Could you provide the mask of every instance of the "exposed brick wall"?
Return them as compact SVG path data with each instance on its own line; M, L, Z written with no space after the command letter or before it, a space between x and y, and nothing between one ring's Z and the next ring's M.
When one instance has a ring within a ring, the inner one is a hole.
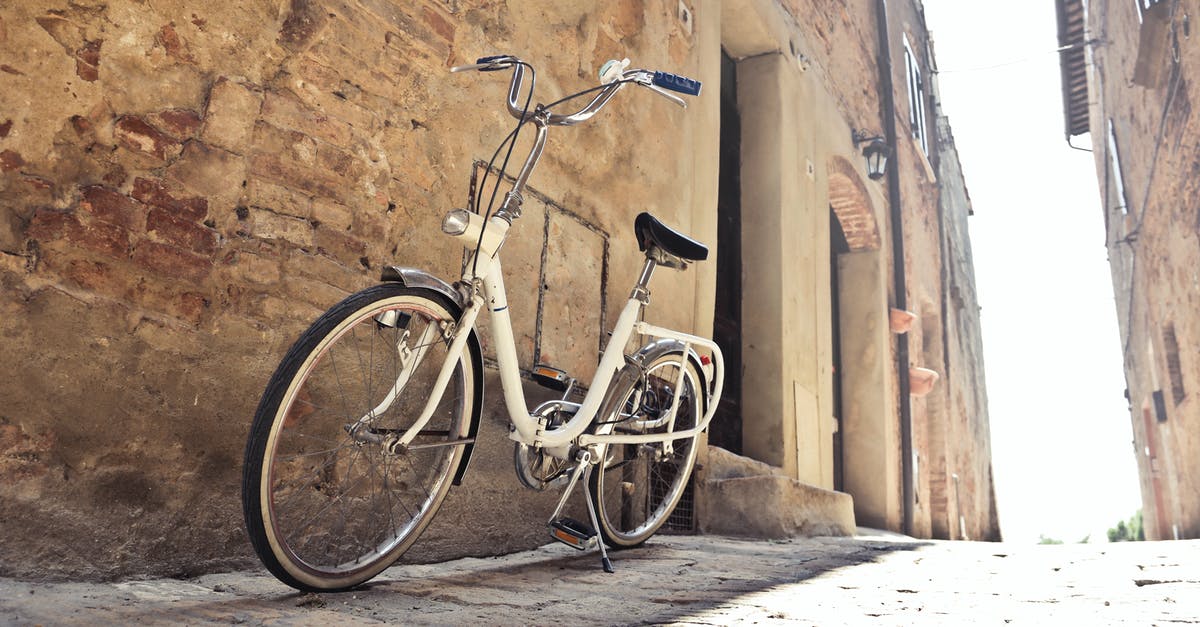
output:
M497 51L520 53L539 68L539 101L589 86L604 59L628 55L647 65L688 73L694 67L693 42L662 3L501 3L481 1L302 0L78 4L57 0L34 0L0 6L0 329L9 358L0 374L0 516L7 540L0 547L0 572L81 577L150 572L179 574L249 561L238 500L241 451L256 401L281 354L310 321L349 292L369 285L388 262L423 267L453 280L462 252L436 231L442 213L463 203L475 160L486 159L513 122L501 108L508 77L497 74L449 75L449 66ZM674 128L683 136L695 122L670 106L633 92L613 103L602 122L552 138L545 162L531 183L544 193L547 218L520 222L519 234L538 255L523 265L512 255L510 283L531 285L514 303L531 323L523 354L593 365L600 332L605 253L585 273L565 274L563 258L622 247L611 268L624 289L636 270L631 218L646 205L686 229L690 204L669 186L692 167L669 142L639 142L641 128ZM479 525L471 535L435 524L421 558L531 546L543 538L532 507L511 478L509 444L498 421L491 425L500 464L478 463L463 500L451 499L445 519ZM693 302L694 283L677 281L661 286L663 302ZM576 348L557 330L574 324L588 329ZM639 173L635 181L612 183L612 163ZM548 341L535 347L533 323L545 312ZM547 231L556 237L545 269L540 253ZM687 328L691 308L667 316Z
M1136 3L1116 4L1106 13L1089 13L1088 32L1104 32L1104 43L1091 48L1090 101L1094 104L1089 122L1098 179L1120 331L1119 341L1122 350L1147 539L1164 539L1200 537L1200 409L1196 388L1200 386L1200 361L1195 358L1200 329L1200 188L1197 182L1200 124L1191 105L1200 98L1196 70L1200 55L1188 44L1188 13L1195 14L1195 3L1157 3L1140 21ZM1109 146L1110 123L1114 132L1122 172L1115 172ZM1160 422L1154 398L1156 391L1164 396L1165 421ZM1124 199L1117 191L1118 174L1124 185ZM1182 383L1182 396L1171 389Z

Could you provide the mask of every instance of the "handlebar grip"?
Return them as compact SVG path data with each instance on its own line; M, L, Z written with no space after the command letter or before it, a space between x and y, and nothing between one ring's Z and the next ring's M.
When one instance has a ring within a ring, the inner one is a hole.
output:
M656 71L653 76L652 84L662 88L693 96L699 96L701 89L701 82L681 76L661 71Z
M501 54L503 55L492 55L478 58L475 63L478 65L489 65L495 62L512 60L513 56ZM501 66L497 67L485 67L479 68L479 71L497 71L503 69L507 69L508 66Z

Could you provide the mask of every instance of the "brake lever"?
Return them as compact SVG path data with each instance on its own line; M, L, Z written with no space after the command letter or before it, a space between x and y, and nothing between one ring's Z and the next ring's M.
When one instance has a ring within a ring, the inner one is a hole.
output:
M451 67L450 72L455 73L461 72L480 69L492 65L492 63L474 63L476 64L471 64Z
M684 100L653 84L653 75L645 70L635 70L626 72L626 77L631 79L637 84L650 90L658 95L663 97L682 108L687 108L687 104Z
M684 109L687 109L687 103L682 99L657 86L650 84L642 84L653 92L665 98Z

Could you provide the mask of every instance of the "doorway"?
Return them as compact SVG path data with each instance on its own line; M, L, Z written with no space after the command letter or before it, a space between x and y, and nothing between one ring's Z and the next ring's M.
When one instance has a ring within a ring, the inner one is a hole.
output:
M829 213L830 251L830 311L832 348L831 352L833 380L832 385L832 409L834 424L832 438L833 488L837 491L844 491L844 470L842 436L843 396L843 369L841 349L841 316L840 287L842 280L841 272L839 268L839 257L851 251L846 235L832 206Z
M742 379L741 346L742 257L741 242L741 127L737 100L736 61L722 48L721 63L720 113L720 154L719 169L716 297L714 315L714 340L720 347L725 360L726 372L722 396L709 430L709 443L737 454L742 454L742 418L741 403Z

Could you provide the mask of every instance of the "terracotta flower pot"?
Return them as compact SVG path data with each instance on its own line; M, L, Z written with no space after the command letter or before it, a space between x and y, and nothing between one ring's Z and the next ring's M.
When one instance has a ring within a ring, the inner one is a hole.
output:
M910 367L909 372L909 393L913 396L923 396L929 393L933 389L934 385L939 378L939 374L935 370L917 367Z
M898 334L902 334L909 331L917 317L915 313L908 311L895 308L889 308L889 327L892 332Z

